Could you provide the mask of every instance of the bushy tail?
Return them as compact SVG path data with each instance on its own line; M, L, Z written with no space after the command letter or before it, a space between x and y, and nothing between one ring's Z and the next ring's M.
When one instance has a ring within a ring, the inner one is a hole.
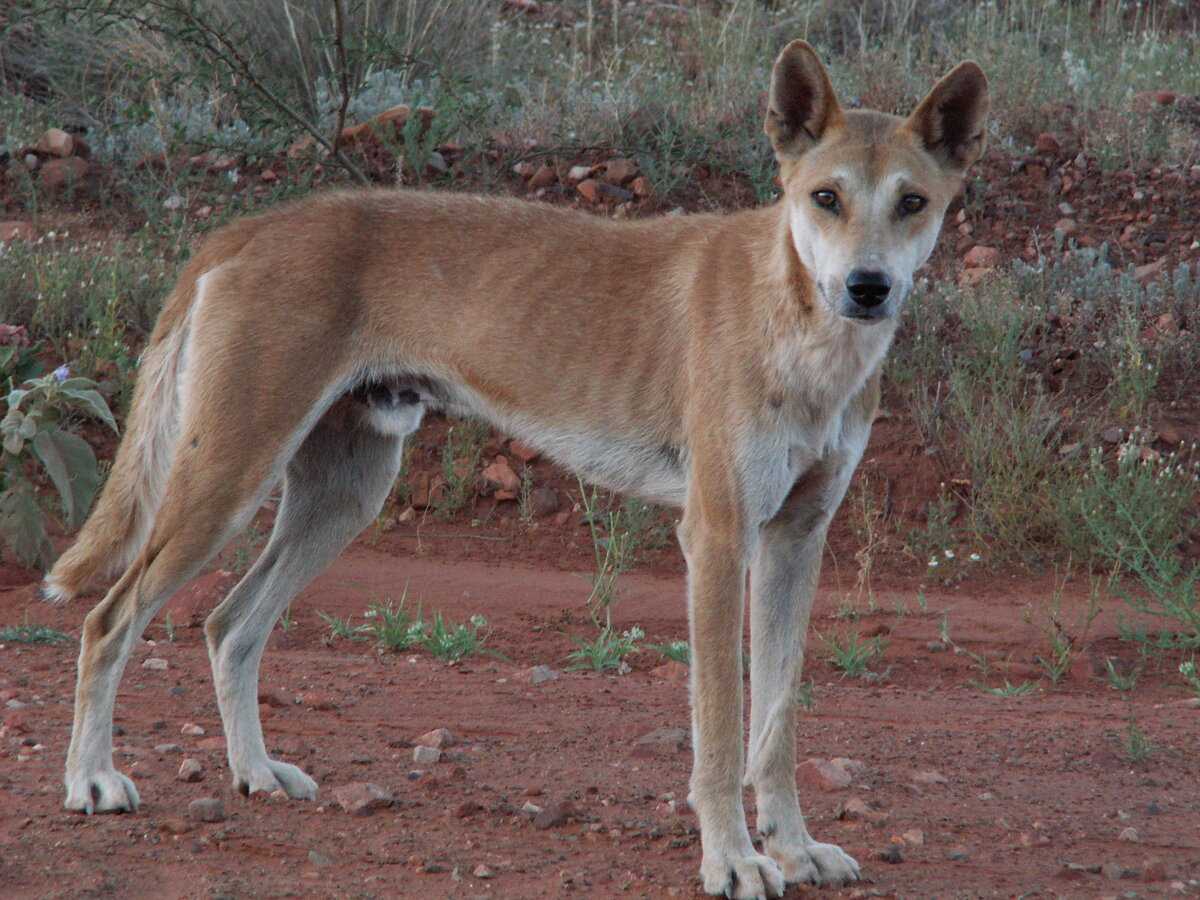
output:
M73 545L59 558L42 584L42 597L51 602L66 602L87 588L93 581L121 572L137 556L149 535L173 457L181 420L180 383L187 364L185 348L191 320L189 313L196 282L186 270L174 293L169 298L141 362L131 409L113 467L93 510Z

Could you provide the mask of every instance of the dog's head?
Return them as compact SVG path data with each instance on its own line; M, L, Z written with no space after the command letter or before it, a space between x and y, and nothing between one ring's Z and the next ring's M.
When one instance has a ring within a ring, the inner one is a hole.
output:
M977 64L964 61L938 82L907 119L871 111L845 111L839 106L828 75L810 44L796 40L783 49L773 68L765 127L778 159L793 244L800 260L813 276L820 302L832 313L867 324L895 317L912 286L914 273L931 254L947 207L959 189L966 169L983 154L985 121L989 106L987 78Z

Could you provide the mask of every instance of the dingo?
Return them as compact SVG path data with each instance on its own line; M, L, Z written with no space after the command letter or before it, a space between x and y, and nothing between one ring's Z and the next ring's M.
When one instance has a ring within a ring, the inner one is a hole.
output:
M244 792L284 790L293 798L314 798L318 785L297 767L267 757L257 703L258 667L271 627L290 601L377 515L401 464L401 446L428 410L481 418L600 485L684 507L679 537L688 564L694 764L689 799L700 819L704 890L739 898L781 895L787 882L840 883L858 878L859 865L838 847L813 841L802 818L794 778L796 691L824 536L868 439L879 396L879 371L915 272L932 252L946 208L983 148L988 82L977 64L964 62L946 76L908 118L840 108L825 70L808 43L788 44L774 64L765 126L779 163L784 197L768 209L622 222L515 200L390 190L327 193L226 227L205 241L164 306L143 359L127 431L97 507L74 545L46 577L45 595L67 600L104 575L124 572L83 623L73 734L66 765L66 807L91 813L137 808L138 791L112 764L113 698L130 649L162 604L242 528L281 479L284 495L270 541L255 565L208 619L205 628L234 783ZM743 743L741 641L746 571L750 570L752 713L748 752ZM742 782L756 790L759 853L744 816Z

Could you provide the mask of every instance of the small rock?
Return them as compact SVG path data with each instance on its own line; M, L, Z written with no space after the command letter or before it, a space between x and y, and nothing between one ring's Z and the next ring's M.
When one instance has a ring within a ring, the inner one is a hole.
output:
M375 810L390 806L393 801L392 795L381 787L373 783L358 782L340 786L333 790L333 798L346 813L356 816L368 816L373 814Z
M1118 834L1118 840L1126 842L1138 843L1140 840L1137 830L1133 827L1126 827Z
M160 821L159 826L160 830L169 834L176 835L182 835L190 832L194 829L193 825L182 819L176 818L168 818Z
M316 850L310 850L308 854L308 862L313 865L319 867L327 867L333 865L334 862L332 858Z
M143 661L142 668L146 670L160 671L164 671L168 669L168 663L167 659L150 657Z
M827 791L839 790L849 787L852 781L851 775L842 767L826 760L811 758L797 767L797 777L801 784Z
M1105 443L1114 444L1120 443L1124 436L1124 430L1119 426L1110 426L1101 432L1101 438Z
M948 783L948 779L940 773L934 770L915 772L910 780L917 785L942 785Z
M437 728L416 737L413 741L414 745L425 747L442 749L443 748L454 746L457 742L455 735L446 728Z
M16 698L8 699L5 704L6 708L14 710L18 710L26 708L28 704Z
M600 183L591 178L587 178L576 185L576 189L583 198L589 203L595 203L599 201L600 197Z
M536 518L542 518L556 513L560 506L558 493L552 488L547 486L542 486L534 489L530 496L531 513Z
M635 161L625 158L617 158L608 161L605 165L604 172L604 179L608 184L619 186L626 184L639 174L639 167Z
M507 491L515 493L519 491L521 486L520 478L512 469L507 458L502 455L497 455L491 464L483 469L482 474L483 479L492 487L498 490Z
M193 758L185 758L182 762L178 771L177 780L184 782L192 783L199 782L203 776L203 766L199 761Z
M302 705L310 709L320 711L327 711L337 709L337 704L331 696L320 692L303 692L299 697Z
M642 198L649 197L653 192L652 186L649 180L646 176L642 175L636 178L630 183L629 188L637 197Z
M537 167L532 162L526 161L522 161L515 164L512 168L513 173L524 179L529 179L537 171Z
M533 822L535 828L545 830L563 824L570 818L576 815L576 811L569 799L557 802L553 802L544 807L540 812L535 815Z
M1078 229L1077 222L1073 219L1064 217L1055 222L1055 230L1065 237L1070 236L1076 233Z
M163 207L171 212L182 208L186 202L182 196L178 194L174 194L167 197L163 202Z
M625 203L634 199L634 194L630 191L616 185L610 184L606 182L599 183L599 192L602 196L620 203Z
M194 723L187 723L182 726L180 733L187 736L202 736L206 733L204 728Z
M953 861L966 861L969 857L969 853L967 849L964 845L953 845L946 853L946 859Z
M293 701L291 697L281 691L263 687L260 687L258 693L258 702L274 708L286 708L293 705Z
M965 268L994 268L1000 264L1002 257L1000 249L983 245L976 245L965 254L962 261Z
M905 831L901 836L904 843L910 846L923 846L925 841L924 832L920 829L913 828Z
M214 823L224 821L226 816L222 800L215 798L202 798L191 801L188 806L188 817L195 821Z
M658 750L665 750L671 752L679 752L687 747L689 740L689 733L687 729L679 727L660 727L639 737L636 742L635 751L652 753Z
M480 804L473 800L469 799L463 801L454 808L452 813L455 818L468 818L483 809Z
M552 186L559 180L555 168L551 165L543 165L530 178L528 183L530 190L535 190Z
M1134 277L1137 282L1144 285L1157 279L1166 270L1167 258L1163 257L1155 261L1136 267L1134 271Z
M836 816L838 819L847 820L858 820L866 818L871 811L866 801L858 797L851 797L841 804Z
M509 440L508 449L513 455L524 463L530 463L537 459L540 455L540 451L533 447L517 439Z
M573 167L568 171L567 178L569 182L577 184L589 178L592 173L592 167L587 165L578 165Z
M523 805L521 809L522 812L528 815L535 816L542 811L542 807L530 801L526 801Z
M40 153L62 158L69 157L75 152L75 139L70 133L58 128L50 128L42 134L37 143L35 149Z
M687 684L690 676L690 670L688 665L676 660L671 660L651 670L652 677L674 684Z
M560 673L546 665L537 665L530 668L527 673L529 682L533 685L539 685L551 681L556 680L560 677Z
M180 745L172 743L160 743L154 747L155 752L162 755L182 752L182 748Z
M1075 215L1075 208L1070 203L1063 201L1058 204L1058 210L1061 215L1069 217Z
M89 171L89 164L84 160L77 157L51 159L41 167L39 178L42 189L52 193L57 192L66 187L80 184Z
M474 868L473 873L474 877L481 879L490 879L494 877L494 872L489 867L484 864L480 864Z
M903 855L901 846L895 843L891 843L878 853L878 858L882 861L889 864L898 864L903 862Z
M421 746L413 747L413 759L415 764L420 765L433 765L439 762L441 755L441 750L433 747Z
M1113 880L1120 880L1133 878L1137 877L1139 873L1135 870L1125 867L1119 863L1110 861L1102 865L1101 869L1101 873L1106 879Z
M1036 139L1035 146L1036 151L1043 154L1056 155L1061 152L1061 146L1056 136L1047 132L1038 135Z

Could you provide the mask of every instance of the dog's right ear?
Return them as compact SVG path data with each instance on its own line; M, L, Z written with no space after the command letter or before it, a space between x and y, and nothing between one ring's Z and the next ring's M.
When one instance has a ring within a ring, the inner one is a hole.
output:
M841 120L842 113L829 78L815 51L805 40L794 40L783 49L773 67L764 131L769 137L778 159L796 158L820 140L826 131Z

